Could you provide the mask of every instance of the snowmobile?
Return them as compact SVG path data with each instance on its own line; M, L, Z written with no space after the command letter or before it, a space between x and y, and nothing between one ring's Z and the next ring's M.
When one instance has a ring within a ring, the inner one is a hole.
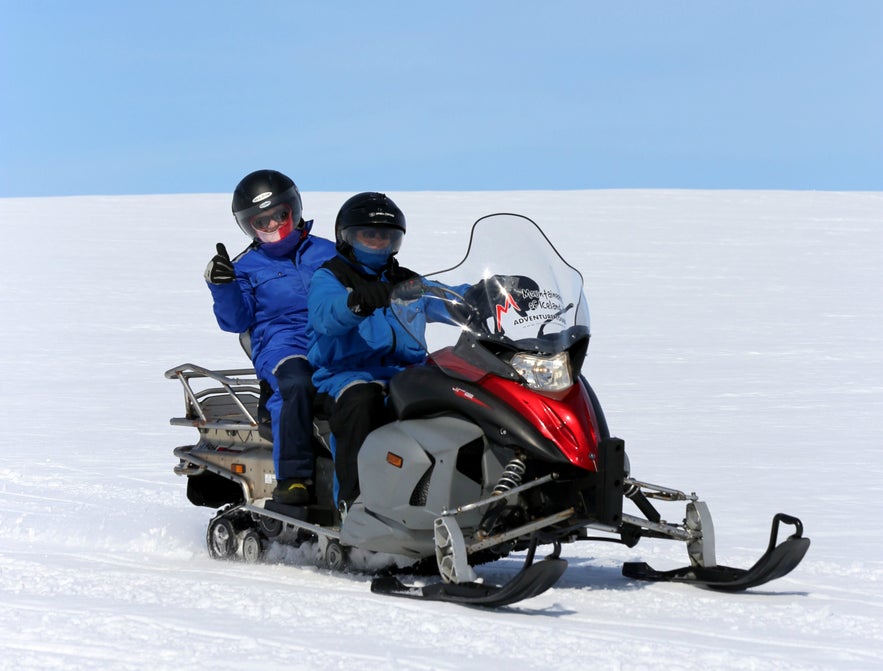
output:
M598 397L581 372L590 339L590 319L581 274L564 260L536 223L518 214L494 214L475 222L465 258L453 268L406 281L393 289L390 310L427 351L427 363L402 370L388 385L388 401L397 419L370 433L357 456L361 494L347 506L337 506L328 425L318 410L314 424L316 456L314 502L297 508L272 501L275 479L269 423L263 404L269 388L249 369L211 371L188 363L164 374L184 384L186 415L170 423L198 428L199 442L173 451L180 460L174 471L187 477L187 495L192 504L219 509L206 530L210 556L257 561L272 543L316 542L322 565L344 571L354 550L409 559L404 574L437 574L424 585L402 583L403 573L389 571L372 578L373 593L498 608L539 594L554 585L566 569L561 546L578 541L613 541L632 547L645 537L684 542L690 564L662 572L638 561L623 564L623 574L631 579L681 582L724 591L747 590L789 573L800 563L810 544L799 518L780 513L773 517L768 548L750 569L717 565L713 524L708 506L695 495L633 478L623 440L610 434ZM524 566L501 586L482 581L474 567L523 551ZM675 503L685 506L681 522L670 522L656 508ZM779 541L781 525L795 528L791 536ZM546 545L552 550L539 560L536 551Z

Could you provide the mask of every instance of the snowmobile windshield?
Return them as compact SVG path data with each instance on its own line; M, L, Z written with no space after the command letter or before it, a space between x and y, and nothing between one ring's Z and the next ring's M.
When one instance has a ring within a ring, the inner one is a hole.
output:
M514 354L527 353L534 357L550 357L571 349L577 350L575 375L582 362L590 332L589 314L581 274L564 260L539 227L530 219L516 214L494 214L479 219L473 226L466 257L454 267L410 280L396 286L391 295L391 309L405 328L426 350L434 362L456 378L477 379L488 372L517 378Z

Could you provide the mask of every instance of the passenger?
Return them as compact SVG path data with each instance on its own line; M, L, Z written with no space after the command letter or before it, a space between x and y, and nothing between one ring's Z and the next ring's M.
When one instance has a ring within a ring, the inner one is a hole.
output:
M393 285L417 275L398 265L395 258L406 230L405 216L392 200L383 193L366 192L355 195L344 203L337 216L335 226L337 256L317 271L313 277L308 300L311 334L308 360L316 369L313 380L319 392L328 394L333 401L329 415L335 455L335 470L338 482L338 501L350 505L359 493L357 466L358 451L368 433L393 419L386 405L385 388L388 381L406 366L423 362L425 353L421 344L410 335L387 309Z
M311 500L314 457L312 445L312 408L315 391L311 383L313 370L307 359L307 294L314 271L335 255L335 245L330 241L310 234L313 222L303 220L301 195L293 181L282 173L272 170L259 170L244 177L233 191L232 212L241 229L253 243L232 262L223 243L217 243L217 253L206 267L205 276L214 301L214 313L221 330L237 333L250 332L251 356L258 377L271 385L273 392L267 404L273 432L273 452L276 481L273 500L290 505L305 505Z

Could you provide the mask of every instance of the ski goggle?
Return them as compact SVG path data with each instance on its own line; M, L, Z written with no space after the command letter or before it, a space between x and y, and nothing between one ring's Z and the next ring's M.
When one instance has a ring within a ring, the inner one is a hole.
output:
M277 210L255 216L249 224L257 231L271 231L291 220L292 210L290 206L286 205Z

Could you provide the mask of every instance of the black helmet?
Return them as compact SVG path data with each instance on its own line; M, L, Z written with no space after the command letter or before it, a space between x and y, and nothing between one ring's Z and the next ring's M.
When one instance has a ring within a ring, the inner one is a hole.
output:
M250 238L266 243L277 242L286 237L294 230L303 228L301 196L294 182L287 176L274 170L258 170L244 177L235 188L232 201L232 212L241 230Z
M389 243L383 250L387 258L397 253L400 247L402 238L406 230L406 222L404 214L389 197L384 194L375 192L364 192L351 197L342 206L335 221L335 230L337 249L343 254L352 258L357 258L358 246L357 233L366 229L373 229L377 232L383 231ZM378 250L361 250L375 255ZM364 262L363 258L356 259Z

